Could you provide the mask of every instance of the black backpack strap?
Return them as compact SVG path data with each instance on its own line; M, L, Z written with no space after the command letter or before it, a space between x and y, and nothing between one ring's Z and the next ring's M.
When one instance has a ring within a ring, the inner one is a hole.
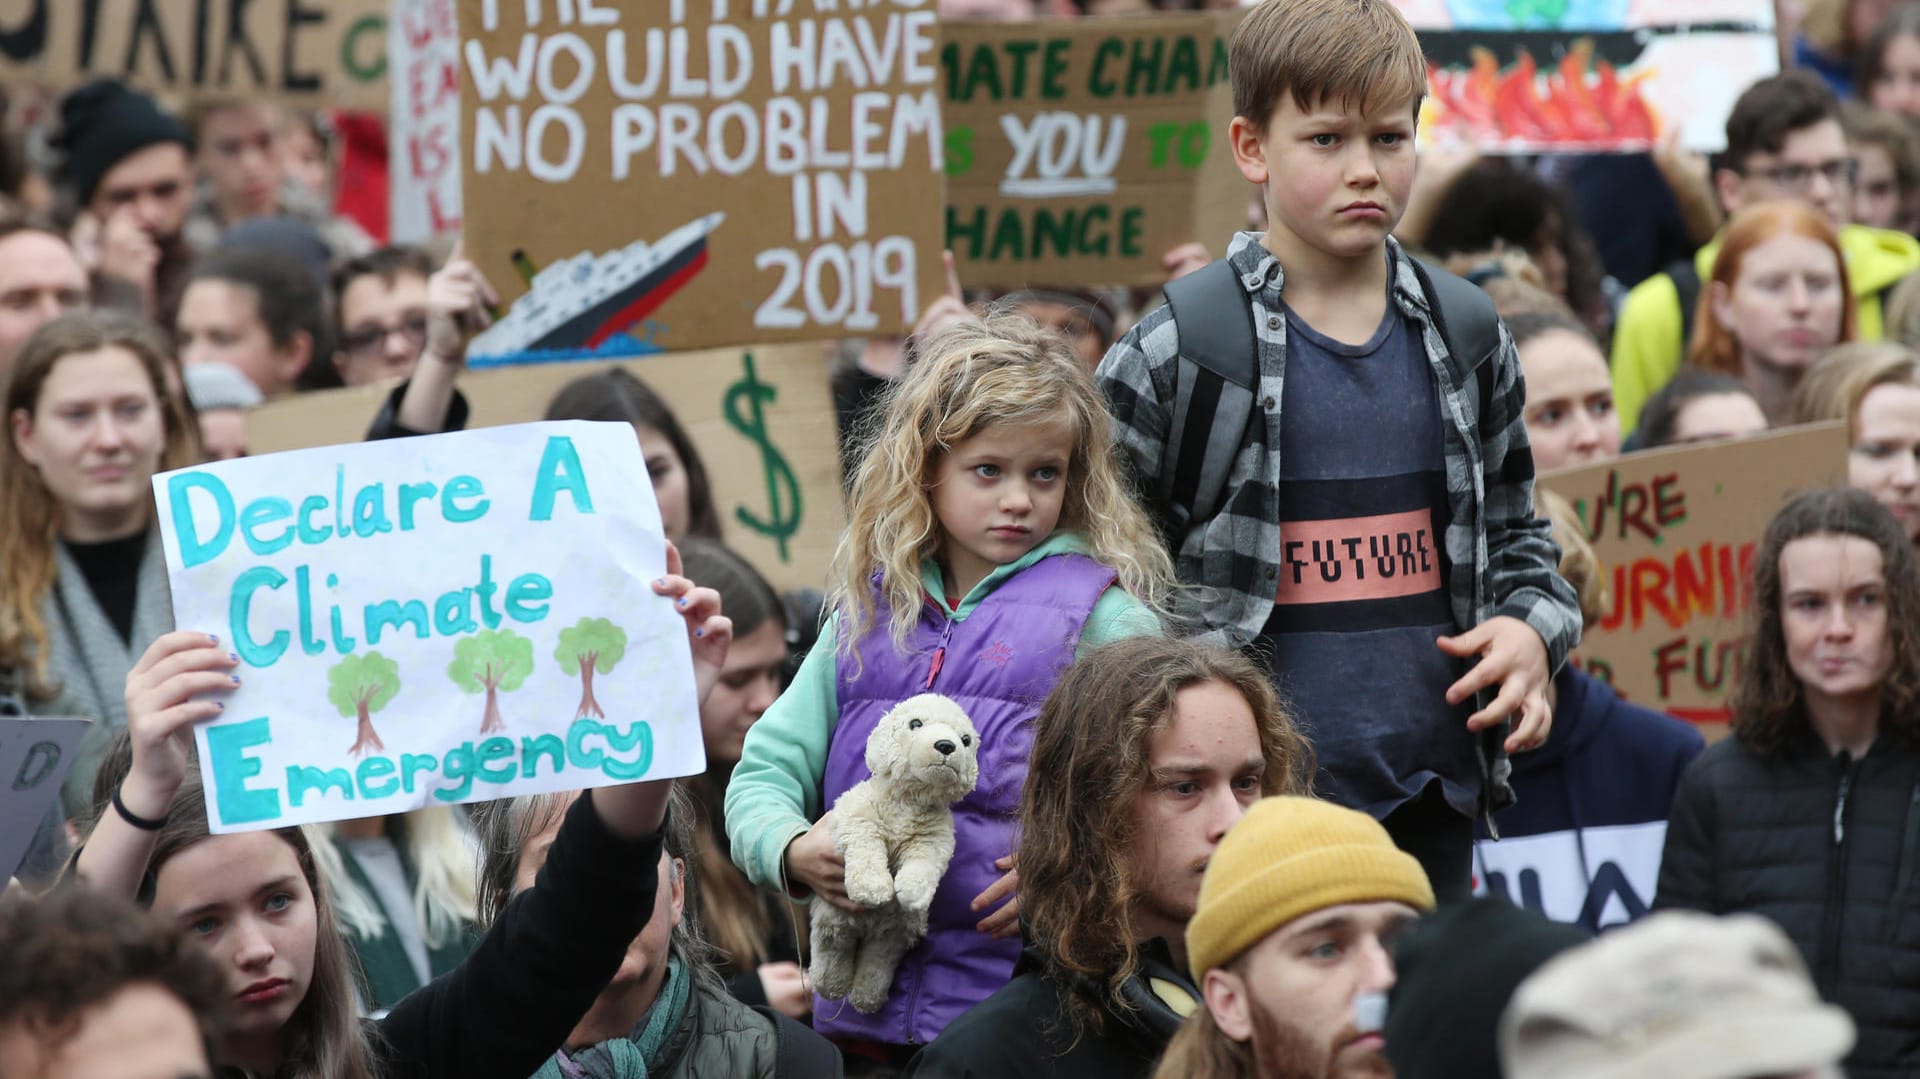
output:
M776 1036L775 1076L779 1079L844 1079L844 1061L839 1051L832 1043L809 1027L765 1005L753 1005L751 1009L773 1022Z
M1231 264L1222 258L1166 286L1165 293L1178 333L1180 351L1174 407L1160 482L1159 503L1168 509L1169 540L1177 545L1190 522L1209 519L1220 507L1231 468L1243 442L1259 381L1257 347L1248 297Z
M1480 415L1485 416L1490 410L1495 374L1492 364L1501 342L1500 321L1496 308L1485 291L1463 278L1415 258L1411 264L1429 300L1434 321L1452 356L1461 362L1471 357L1471 368L1479 377Z
M1692 341L1702 283L1696 264L1691 257L1671 262L1663 271L1673 282L1678 296L1681 320L1680 327L1679 355L1684 359Z

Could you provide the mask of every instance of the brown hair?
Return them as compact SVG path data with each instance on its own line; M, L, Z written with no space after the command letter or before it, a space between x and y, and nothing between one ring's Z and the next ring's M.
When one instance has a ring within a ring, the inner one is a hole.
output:
M1920 3L1908 2L1895 7L1884 16L1869 39L1862 44L1854 58L1853 84L1862 99L1871 101L1873 85L1884 72L1886 54L1893 41L1902 38L1920 38Z
M1286 93L1303 112L1327 102L1374 112L1405 106L1416 112L1427 91L1427 66L1418 40L1403 14L1388 0L1268 0L1253 7L1233 33L1229 45L1229 70L1235 114L1264 131Z
M1542 518L1550 522L1552 538L1562 551L1557 570L1576 592L1584 629L1591 629L1605 614L1607 602L1606 579L1596 553L1586 537L1584 525L1572 504L1557 492L1538 488L1535 493L1536 507Z
M204 1045L211 1046L220 1033L231 1001L223 977L210 958L149 913L111 896L74 886L37 900L17 892L0 901L0 980L0 1029L18 1023L41 1044L55 1048L78 1033L83 1013L105 1003L131 985L152 985L178 999L194 1016Z
M1843 122L1848 142L1856 146L1878 147L1886 152L1892 164L1898 193L1903 199L1920 186L1920 142L1909 120L1858 101L1843 102Z
M1749 655L1730 698L1735 735L1762 755L1780 751L1792 735L1808 728L1803 686L1788 664L1782 619L1781 554L1790 542L1813 536L1860 537L1879 548L1886 583L1888 636L1894 659L1880 691L1881 729L1911 743L1920 732L1920 572L1910 538L1893 516L1867 493L1853 488L1809 491L1792 499L1771 521L1757 552Z
M314 899L316 928L312 975L307 992L287 1022L286 1054L275 1074L281 1079L373 1079L373 1055L358 1018L353 957L333 907L331 893L315 862L311 837L300 827L274 829L271 834L293 848L297 862ZM208 828L205 795L196 769L192 769L174 798L147 865L156 880L162 866L175 855L212 837Z
M1731 290L1740 277L1747 253L1782 235L1799 235L1824 243L1833 256L1842 298L1839 342L1853 341L1857 334L1856 317L1846 259L1834 227L1817 210L1799 201L1780 200L1760 203L1741 210L1729 222L1712 266L1709 286L1701 289L1698 304L1695 335L1688 352L1688 361L1705 370L1731 375L1742 373L1741 347L1732 330L1721 324L1713 312L1713 284Z
M1040 943L1048 973L1067 985L1093 984L1124 1008L1117 991L1138 969L1138 952L1131 925L1137 890L1130 855L1136 839L1131 804L1149 786L1149 742L1170 718L1179 690L1216 681L1239 691L1253 713L1266 769L1262 778L1262 795L1308 793L1314 768L1312 750L1280 702L1267 672L1239 653L1193 641L1142 636L1099 647L1072 665L1049 694L1038 716L1020 812L1021 911L1031 939ZM1075 1033L1102 1028L1101 1006L1085 992L1068 993L1067 1012Z
M34 699L48 699L58 691L48 680L49 631L39 612L56 579L55 548L62 523L58 502L35 470L23 459L10 429L0 446L0 530L0 669L25 668L27 693ZM150 380L165 431L158 470L184 467L194 462L189 430L175 395L168 389L168 348L158 332L142 320L110 311L84 311L61 316L38 329L22 347L5 388L5 414L10 428L15 413L34 414L47 381L57 364L69 355L109 348L121 348L136 357Z
M1209 1009L1203 1004L1177 1030L1153 1074L1153 1079L1254 1079L1259 1074L1251 1044L1232 1039L1219 1029Z
M1883 341L1846 343L1830 351L1809 369L1796 390L1794 401L1795 423L1806 423L1836 420L1847 420L1850 441L1857 437L1859 409L1867 394L1879 386L1892 384L1920 386L1920 354L1901 344Z

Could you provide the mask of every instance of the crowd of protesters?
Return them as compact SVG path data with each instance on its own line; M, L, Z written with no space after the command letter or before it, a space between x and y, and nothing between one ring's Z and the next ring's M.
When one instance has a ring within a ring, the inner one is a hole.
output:
M814 589L783 595L727 539L700 445L638 367L585 365L543 414L630 426L671 548L655 593L685 620L707 765L704 774L259 832L212 834L190 736L246 674L209 626L176 625L150 480L158 471L246 455L254 410L338 386L381 386L365 437L392 440L464 429L466 351L501 299L451 236L424 248L380 246L339 196L332 118L253 100L200 101L183 113L112 79L67 89L41 131L11 131L0 159L0 713L93 721L0 904L0 1078L778 1076L1526 1079L1907 1076L1920 1072L1920 125L1920 1L1778 0L1779 72L1742 89L1711 157L1664 138L1646 153L1488 157L1470 146L1416 150L1428 64L1392 0L1256 0L1230 39L1231 144L1253 227L1168 250L1162 290L1043 280L1003 294L949 287L907 337L830 342L848 522ZM1784 492L1754 550L1750 630L1721 739L1623 697L1579 663L1580 637L1607 613L1606 578L1574 507L1534 488L1535 473L1830 420L1846 428L1845 488ZM869 774L867 739L895 703L929 689L957 701L979 731L979 785L954 806L955 850L882 1007L870 1013L813 992L806 903L855 909L833 807ZM1221 4L1096 0L938 0L942 19L1058 19ZM1250 377L1208 395L1194 373L1226 340Z

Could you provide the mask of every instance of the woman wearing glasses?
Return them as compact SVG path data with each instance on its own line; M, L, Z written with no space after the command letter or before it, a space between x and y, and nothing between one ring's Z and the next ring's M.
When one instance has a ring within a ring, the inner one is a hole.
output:
M1851 302L1847 267L1836 232L1825 216L1799 202L1778 201L1755 204L1737 213L1729 225L1700 298L1688 360L1699 368L1736 377L1753 395L1772 426L1792 422L1793 394L1809 367L1832 346L1856 337L1854 308Z

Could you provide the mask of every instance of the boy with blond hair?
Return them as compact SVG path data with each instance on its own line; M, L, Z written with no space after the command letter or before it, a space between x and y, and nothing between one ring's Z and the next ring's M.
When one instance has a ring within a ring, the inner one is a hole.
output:
M1148 316L1109 351L1097 372L1116 421L1116 443L1165 531L1189 598L1182 613L1217 642L1264 651L1319 753L1321 793L1381 820L1398 845L1418 859L1444 901L1468 895L1473 817L1511 802L1506 754L1541 745L1551 724L1550 679L1580 635L1577 601L1556 572L1557 550L1532 508L1533 465L1522 421L1524 392L1513 344L1484 296L1457 278L1413 261L1390 236L1405 206L1415 171L1415 131L1427 73L1417 38L1390 0L1265 0L1237 27L1228 52L1236 115L1228 132L1241 174L1263 187L1269 230L1235 236L1227 258L1170 287L1171 303ZM1204 376L1235 358L1218 356L1219 326L1252 318L1245 381Z

